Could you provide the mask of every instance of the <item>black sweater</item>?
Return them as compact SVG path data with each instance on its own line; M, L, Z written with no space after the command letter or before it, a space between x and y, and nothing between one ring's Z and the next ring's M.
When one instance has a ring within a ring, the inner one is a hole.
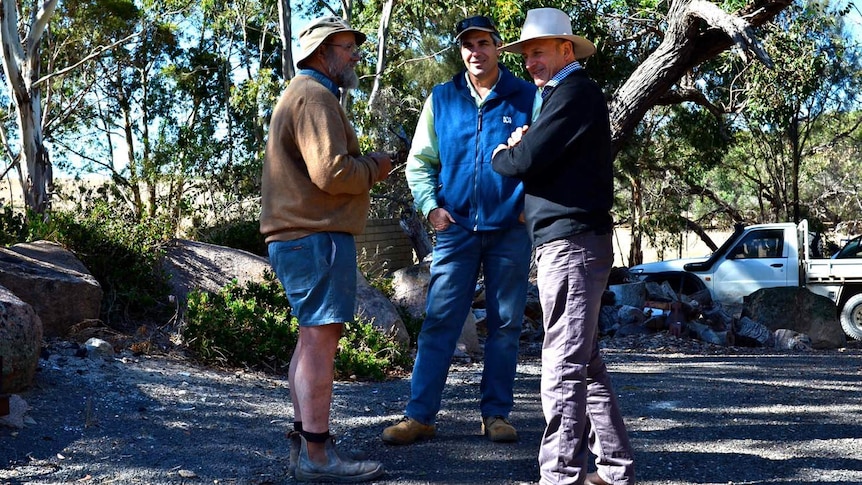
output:
M548 93L538 117L516 147L498 152L493 159L493 168L500 174L523 179L525 191L525 216L534 244L538 246L550 241L589 231L603 234L612 232L613 219L610 213L613 203L613 172L611 154L611 139L607 104L599 86L587 76L583 69L570 74Z

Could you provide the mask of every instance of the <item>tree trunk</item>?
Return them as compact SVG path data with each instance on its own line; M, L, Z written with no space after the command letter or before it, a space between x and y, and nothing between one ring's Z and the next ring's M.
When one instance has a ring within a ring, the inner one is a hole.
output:
M771 62L753 35L752 29L772 20L780 12L791 4L791 0L768 0L764 2L756 2L734 15L723 12L714 4L701 0L674 0L666 17L668 26L662 44L640 65L615 94L609 106L614 158L648 110L657 104L687 72L707 60L711 59L735 44L740 47L740 56L749 51L768 66Z
M377 63L373 87L369 97L368 108L372 109L376 102L379 94L380 86L380 81L386 66L386 45L388 41L389 26L391 21L391 15L394 3L394 0L386 0L383 7L380 20L378 32L378 40Z
M132 208L136 218L140 218L143 213L143 203L140 188L138 183L139 177L135 154L134 129L132 123L131 108L128 99L123 90L121 75L118 73L117 87L119 104L123 115L123 130L125 138L128 162L129 177L127 185L132 193Z
M0 4L0 40L3 52L3 66L9 91L14 99L20 136L17 166L23 190L26 207L38 214L44 213L50 207L50 191L53 185L52 170L49 157L42 138L41 91L36 83L39 79L40 49L41 38L56 7L58 0L48 0L39 8L32 8L29 28L22 31L27 34L23 40L19 37L17 1L3 0Z
M643 238L643 230L639 222L643 216L643 195L642 180L639 175L635 175L632 179L631 184L632 210L631 234L628 261L629 267L643 263L643 252L642 248Z
M417 212L411 208L403 213L400 220L400 227L407 235L410 240L417 258L417 261L421 263L432 252L433 248L425 228Z
M292 56L291 27L291 9L289 0L278 0L279 26L279 31L281 44L282 62L282 76L285 81L292 79L295 76L294 63Z

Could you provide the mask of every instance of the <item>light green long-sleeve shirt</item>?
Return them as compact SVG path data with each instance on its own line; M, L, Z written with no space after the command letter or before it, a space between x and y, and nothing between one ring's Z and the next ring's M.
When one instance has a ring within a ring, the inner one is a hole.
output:
M439 145L434 125L435 121L433 113L432 97L430 93L424 104L417 123L407 160L405 171L406 178L414 199L414 204L417 210L426 216L437 207L436 192L440 168ZM476 103L477 108L481 108L484 100L475 89L470 81L468 74L464 72L471 93ZM538 93L533 107L532 120L535 120L541 108L541 98Z

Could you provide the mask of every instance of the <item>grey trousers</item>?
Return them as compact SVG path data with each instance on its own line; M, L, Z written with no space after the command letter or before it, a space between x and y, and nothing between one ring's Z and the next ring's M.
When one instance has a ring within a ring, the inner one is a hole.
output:
M613 262L612 235L596 235L591 232L545 243L537 248L538 285L543 315L545 335L542 352L541 397L546 426L539 453L540 484L583 484L586 476L590 451L595 454L599 476L616 485L631 485L635 484L633 453L610 378L597 346L598 320L602 297Z

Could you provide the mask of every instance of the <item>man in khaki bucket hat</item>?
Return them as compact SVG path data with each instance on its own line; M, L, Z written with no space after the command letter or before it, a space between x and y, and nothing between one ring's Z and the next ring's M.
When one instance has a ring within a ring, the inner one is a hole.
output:
M290 393L294 411L294 431L290 433L291 452L289 469L299 481L357 482L375 479L385 472L377 461L351 459L339 453L329 432L329 424L334 374L334 359L345 322L353 322L356 293L356 253L354 236L364 230L370 206L369 191L374 184L385 179L391 169L391 159L385 154L376 152L362 155L357 136L339 101L342 91L357 86L355 67L360 60L359 47L367 37L338 17L329 16L314 20L299 33L300 51L297 64L300 69L278 101L271 118L263 168L260 227L267 243L270 262L283 287L299 324L299 337L289 367Z
M568 14L552 7L529 10L519 39L500 50L522 54L525 66L540 91L541 109L531 126L517 129L505 144L495 148L492 165L496 172L523 180L525 193L525 217L536 251L537 280L545 333L542 350L541 399L546 425L539 452L540 484L634 485L635 481L633 454L619 406L597 344L598 320L602 297L613 262L612 232L613 176L610 127L606 100L599 86L588 77L578 61L597 52L592 42L573 34ZM590 450L596 455L597 472L587 473Z

